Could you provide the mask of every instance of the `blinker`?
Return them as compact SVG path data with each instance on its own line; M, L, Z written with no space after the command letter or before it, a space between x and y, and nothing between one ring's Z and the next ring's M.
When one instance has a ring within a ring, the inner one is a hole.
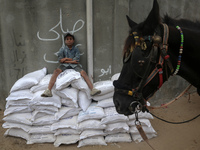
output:
M138 36L137 32L132 32L134 33L130 34L132 36L133 34L135 41L135 48L137 46L141 46L142 51L143 50L146 50L147 48L147 46L144 38Z
M134 36L135 42L135 46L140 46L140 41L139 36L135 35Z

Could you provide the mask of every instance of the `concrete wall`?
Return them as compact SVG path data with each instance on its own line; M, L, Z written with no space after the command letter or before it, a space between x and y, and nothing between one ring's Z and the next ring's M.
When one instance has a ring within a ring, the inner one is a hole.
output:
M48 73L52 73L55 68L58 64L56 55L55 54L63 44L63 35L67 32L73 32L76 38L76 44L82 53L81 60L83 67L87 72L87 53L86 8L86 0L0 0L0 61L1 59L0 68L1 69L0 76L0 108L3 109L5 104L5 98L8 96L10 89L15 82L17 80L27 73L46 67L48 68ZM129 27L128 26L125 15L129 15L133 20L139 23L145 19L152 7L153 0L93 0L93 51L94 65L93 82L110 79L112 75L121 71L122 63L122 51L125 39L128 34ZM160 7L160 13L162 16L167 13L171 16L174 17L190 19L194 21L199 19L200 11L199 9L200 1L196 0L179 0L175 1L171 0L158 0Z

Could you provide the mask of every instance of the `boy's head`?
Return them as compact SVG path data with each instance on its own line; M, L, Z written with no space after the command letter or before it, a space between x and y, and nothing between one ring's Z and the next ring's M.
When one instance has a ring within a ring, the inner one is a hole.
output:
M67 33L64 38L64 42L65 41L67 37L72 37L73 39L74 40L75 40L74 35L73 35L69 33Z
M69 47L72 47L74 43L75 39L73 35L69 33L67 33L64 38L64 40L65 44Z

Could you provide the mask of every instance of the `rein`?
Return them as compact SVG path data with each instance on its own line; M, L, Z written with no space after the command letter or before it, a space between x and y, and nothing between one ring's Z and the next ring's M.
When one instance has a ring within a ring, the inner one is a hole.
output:
M179 122L174 122L168 121L157 116L150 112L149 112L151 115L158 119L167 123L174 124L180 124L187 123L194 120L200 116L200 114L199 114L191 119L185 121Z

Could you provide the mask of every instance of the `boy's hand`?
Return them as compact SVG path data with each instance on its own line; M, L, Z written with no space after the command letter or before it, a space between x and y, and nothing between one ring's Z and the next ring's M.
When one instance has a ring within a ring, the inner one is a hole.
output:
M66 63L77 64L80 63L76 60L73 60L69 61L71 60L67 60L63 62Z
M67 58L63 58L59 61L62 63L65 63L65 61L72 61L72 58L69 58L65 57Z
M65 58L63 58L59 60L61 61L59 62L63 63L65 60Z

